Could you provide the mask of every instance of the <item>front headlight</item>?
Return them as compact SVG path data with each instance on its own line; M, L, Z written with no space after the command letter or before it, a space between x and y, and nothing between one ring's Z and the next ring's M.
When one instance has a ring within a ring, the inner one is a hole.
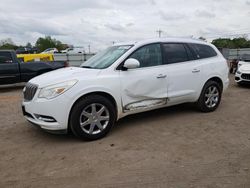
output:
M241 73L238 69L236 72L237 74L241 74Z
M62 94L68 90L72 87L77 83L77 80L70 80L72 81L68 81L52 85L42 88L40 92L39 93L38 98L42 98L51 99L56 97Z

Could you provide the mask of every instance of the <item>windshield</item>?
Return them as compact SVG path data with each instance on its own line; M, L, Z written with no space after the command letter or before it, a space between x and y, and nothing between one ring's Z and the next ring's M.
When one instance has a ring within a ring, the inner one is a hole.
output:
M122 45L120 46L114 46L110 47L105 50L101 52L100 52L82 64L81 67L85 68L102 69L109 67L111 65L126 52L133 46L131 45Z

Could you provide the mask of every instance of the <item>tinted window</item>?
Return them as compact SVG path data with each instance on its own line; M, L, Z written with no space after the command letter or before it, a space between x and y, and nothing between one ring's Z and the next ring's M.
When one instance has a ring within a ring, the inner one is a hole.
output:
M142 47L133 53L129 58L133 58L138 60L140 63L140 67L147 67L161 65L162 63L161 49L160 44L152 44Z
M213 48L207 45L199 44L189 44L189 45L193 50L196 53L197 59L207 58L216 56L217 54Z
M11 53L9 52L0 52L0 62L1 64L6 63L11 63L12 61Z
M170 43L165 43L167 44L163 44L163 49L165 58L165 62L163 63L168 64L182 62L190 60L189 59L186 50L183 44L177 44L179 43L174 44Z

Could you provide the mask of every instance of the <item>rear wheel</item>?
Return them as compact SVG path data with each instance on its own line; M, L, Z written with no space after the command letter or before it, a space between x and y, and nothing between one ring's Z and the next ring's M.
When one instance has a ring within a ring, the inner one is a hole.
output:
M197 102L198 109L203 112L211 112L215 110L216 110L220 103L221 99L222 89L220 85L216 82L211 80L212 81L208 81L204 86L198 101Z
M91 95L85 97L81 99L76 103L72 109L70 117L70 126L72 131L76 136L86 140L94 140L99 139L105 136L110 130L114 124L116 119L115 107L114 106L108 99L102 96L98 95Z

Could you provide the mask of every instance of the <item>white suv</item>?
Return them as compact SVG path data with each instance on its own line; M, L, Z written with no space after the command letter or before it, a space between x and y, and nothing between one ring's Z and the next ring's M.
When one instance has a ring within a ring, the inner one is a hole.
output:
M199 109L204 112L210 112L215 110L220 103L222 93L227 87L229 83L228 74L228 67L226 61L218 50L212 45L198 40L178 38L167 38L115 45L96 55L84 63L79 68L73 67L65 68L50 72L36 77L29 81L24 89L24 99L22 107L25 118L29 121L48 131L58 131L67 132L70 128L76 136L89 140L94 140L105 136L110 130L116 121L127 115L187 102L192 102L196 103Z

